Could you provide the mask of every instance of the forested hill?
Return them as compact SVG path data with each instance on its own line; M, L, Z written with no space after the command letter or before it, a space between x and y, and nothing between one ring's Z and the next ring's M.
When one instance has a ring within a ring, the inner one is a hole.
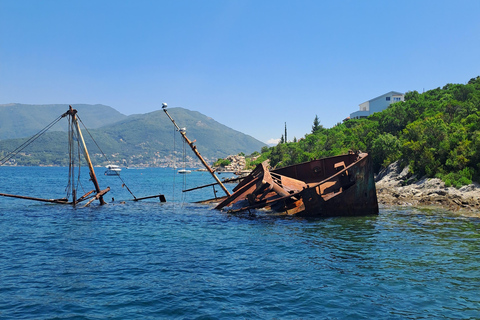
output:
M174 153L179 161L182 156L183 141L178 132L175 134L174 126L162 110L156 111L146 114L130 115L112 124L93 129L86 118L91 118L78 110L79 117L88 129L84 134L87 145L95 165L104 165L108 163L102 153L106 154L110 162L124 166L157 166L172 165ZM213 119L198 112L180 108L172 108L168 110L180 127L187 127L187 136L192 140L196 140L195 144L203 156L212 160L238 153L251 153L262 148L265 144L249 136L222 125ZM68 138L66 132L56 131L49 131L36 140L15 157L11 164L24 165L68 165ZM0 159L23 144L27 138L0 140ZM56 115L44 123L42 128L68 109L64 108ZM191 158L195 157L187 146L186 155ZM90 139L90 134L98 144L96 144ZM67 119L62 119L66 128ZM72 106L77 109L77 104Z
M169 155L175 146L180 147L183 142L179 134L174 139L174 125L161 109L147 114L130 116L126 119L111 125L100 128L95 131L99 136L103 135L112 141L111 152L121 150L129 154L139 154L147 150L154 150L158 155L163 156ZM191 140L196 140L195 144L202 155L209 157L216 158L237 154L241 152L248 154L261 149L265 144L259 140L230 128L199 112L181 108L170 108L167 110L181 128L186 127L187 135Z
M397 160L410 165L410 170L419 177L426 175L430 177L439 177L449 185L458 186L480 180L480 76L472 79L466 84L448 84L441 88L434 89L421 94L416 91L406 92L405 101L393 104L386 110L372 115L366 119L348 120L329 129L325 129L320 125L312 125L312 132L297 142L281 143L269 149L264 148L262 156L257 162L270 157L272 166L283 166L347 152L360 150L369 152L372 156L376 171Z
M69 106L65 104L33 105L13 103L9 104L0 105L0 140L29 137L38 132L59 116L66 112ZM87 124L90 129L96 128L116 122L126 118L127 116L108 106L97 104L98 105L75 104L75 107L82 116L82 120ZM58 131L66 131L68 127L59 125L51 129Z

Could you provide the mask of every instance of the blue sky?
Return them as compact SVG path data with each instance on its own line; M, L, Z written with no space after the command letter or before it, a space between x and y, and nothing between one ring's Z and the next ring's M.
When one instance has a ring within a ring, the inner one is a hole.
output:
M316 114L324 127L331 127L357 110L360 103L390 91L421 91L443 86L448 83L466 83L469 79L480 75L480 0L434 1L344 1L220 0L190 1L50 0L0 0L0 104L12 103L43 104L63 103L68 104L84 103L108 105L125 114L146 113L160 109L163 101L171 107L182 107L200 112L228 126L265 142L280 138L287 122L289 140L309 134Z

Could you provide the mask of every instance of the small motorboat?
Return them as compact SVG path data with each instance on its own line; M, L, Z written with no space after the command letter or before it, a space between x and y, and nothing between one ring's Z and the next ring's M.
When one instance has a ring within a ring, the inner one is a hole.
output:
M191 170L183 169L178 170L178 173L181 174L186 174L191 173Z
M105 168L107 169L104 174L110 176L116 175L120 175L121 169L118 165L109 165Z

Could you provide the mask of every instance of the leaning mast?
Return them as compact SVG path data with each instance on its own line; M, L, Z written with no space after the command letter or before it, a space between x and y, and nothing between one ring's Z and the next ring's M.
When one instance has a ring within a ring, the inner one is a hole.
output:
M229 196L231 195L229 192L217 176L216 176L214 172L206 162L200 154L195 146L192 141L190 141L186 135L185 130L180 129L179 127L174 120L169 114L167 111L167 105L166 103L162 103L162 109L172 122L178 131L179 131L183 138L187 143L198 158L207 170L217 182L228 197Z

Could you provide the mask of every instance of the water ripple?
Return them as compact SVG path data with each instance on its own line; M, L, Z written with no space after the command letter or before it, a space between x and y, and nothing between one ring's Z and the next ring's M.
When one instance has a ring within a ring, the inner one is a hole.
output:
M314 220L278 217L259 212L253 215L232 215L216 212L209 207L173 202L162 204L156 202L113 204L82 209L63 206L43 205L0 199L0 319L7 319L246 319L373 319L419 319L423 318L480 319L478 288L480 281L480 248L479 219L456 216L440 210L382 209L379 216Z

